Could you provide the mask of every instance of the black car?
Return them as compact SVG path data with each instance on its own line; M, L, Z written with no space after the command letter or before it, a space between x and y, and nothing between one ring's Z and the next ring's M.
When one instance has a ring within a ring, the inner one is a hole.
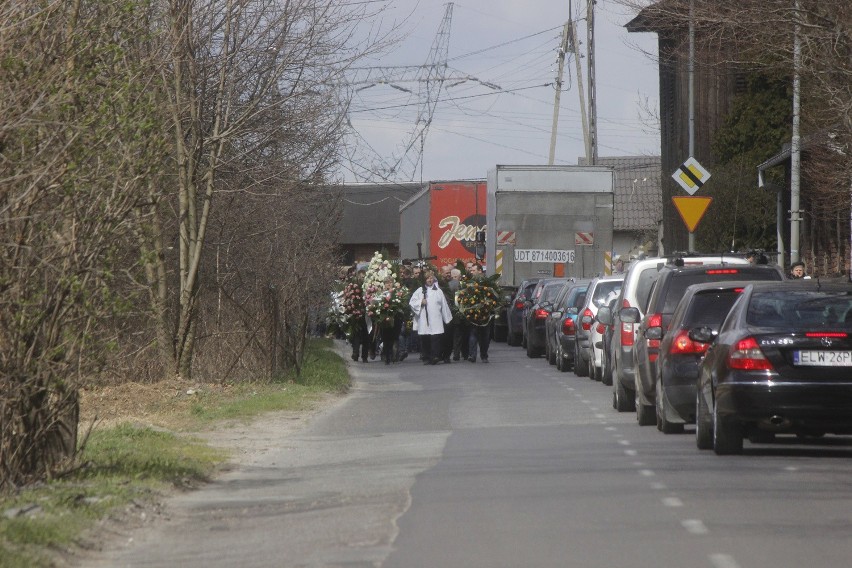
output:
M684 424L694 423L696 390L699 367L709 344L694 341L687 336L690 329L698 327L710 328L715 335L743 288L743 282L716 282L689 286L674 312L668 329L661 340L657 365L656 395L655 400L658 429L667 434L683 432Z
M555 300L568 278L548 278L539 281L533 292L531 300L527 302L528 306L524 312L524 329L523 344L526 349L528 357L533 358L543 354L545 350L545 322L553 308Z
M513 286L502 286L500 294L501 296L501 305L495 316L493 323L493 340L499 342L506 341L508 334L508 312L509 308L512 304L517 293L517 288Z
M535 287L540 279L534 278L532 279L524 280L518 288L515 296L507 311L506 324L507 322L507 344L511 346L517 346L521 345L523 337L523 313Z
M852 283L834 284L812 280L747 284L727 316L715 338L711 328L704 327L692 329L689 335L694 341L713 342L700 366L696 408L696 442L700 449L713 448L718 455L742 452L744 436L760 442L767 438L760 434L792 433L804 437L828 434L852 434Z
M612 347L612 340L615 329L615 324L613 315L616 311L616 307L618 304L618 296L610 301L608 305L601 307L598 311L595 318L598 324L603 326L601 345L597 348L601 349L602 355L602 361L601 380L602 384L609 386L613 386Z
M570 283L560 303L554 306L554 310L546 322L546 340L552 361L559 371L566 372L573 368L574 354L574 344L576 337L576 326L580 307L584 304L586 291L591 280L587 279L581 279Z
M652 288L643 318L633 346L635 369L635 407L637 420L640 425L651 425L656 423L655 399L657 370L656 363L659 353L660 341L668 328L673 313L688 286L699 283L728 280L756 281L761 280L783 281L783 274L779 266L759 265L708 265L699 266L668 265L662 268ZM623 308L620 313L622 321L636 321L639 312L634 308Z

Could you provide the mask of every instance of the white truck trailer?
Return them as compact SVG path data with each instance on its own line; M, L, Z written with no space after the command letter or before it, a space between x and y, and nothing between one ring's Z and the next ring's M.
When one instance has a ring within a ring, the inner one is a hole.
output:
M527 278L557 276L588 278L609 273L608 258L612 249L614 172L611 168L602 166L550 166L498 165L487 174L487 200L486 265L488 274L501 273L500 284L516 286Z

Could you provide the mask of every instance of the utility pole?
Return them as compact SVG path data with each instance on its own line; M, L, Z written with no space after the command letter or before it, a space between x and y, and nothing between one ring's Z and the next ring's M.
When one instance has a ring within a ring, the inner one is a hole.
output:
M584 144L586 155L587 164L592 164L592 149L586 110L586 104L582 76L582 68L580 60L579 41L578 43L576 24L573 20L569 19L569 23L571 27L571 36L572 48L576 65L577 80L577 86L580 102L581 121L584 139Z
M799 0L794 1L794 11L793 82L793 105L791 151L791 179L790 233L790 265L800 260L800 225L801 221L800 200L801 141L800 132L800 78L802 58L799 17Z
M560 102L562 89L565 57L568 50L568 43L570 26L570 22L566 22L563 28L563 33L557 57L558 69L555 90L555 98L549 156L548 165L553 165L555 156L556 138L558 127L558 122L560 107Z
M689 44L688 77L688 149L689 157L693 159L695 152L695 87L694 89L695 46L694 0L690 0L689 11ZM688 251L691 252L695 250L695 235L691 230L688 234Z
M594 7L597 0L587 0L587 59L589 88L589 121L590 157L588 158L591 165L595 165L598 157L598 144L597 123L596 100L595 59L594 26Z

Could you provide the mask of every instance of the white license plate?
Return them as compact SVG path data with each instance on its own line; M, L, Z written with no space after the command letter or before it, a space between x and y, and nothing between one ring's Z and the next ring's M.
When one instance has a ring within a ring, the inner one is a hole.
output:
M852 351L819 351L814 350L810 351L793 351L794 358L793 363L800 366L835 366L852 367Z

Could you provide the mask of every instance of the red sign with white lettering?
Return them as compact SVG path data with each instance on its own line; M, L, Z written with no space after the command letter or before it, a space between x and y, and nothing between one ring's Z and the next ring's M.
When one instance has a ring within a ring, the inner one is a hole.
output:
M466 261L475 259L474 248L477 231L486 231L486 182L482 182L434 182L430 184L431 205L430 210L430 254L439 257L434 262L438 267L448 264L454 264L458 258Z

